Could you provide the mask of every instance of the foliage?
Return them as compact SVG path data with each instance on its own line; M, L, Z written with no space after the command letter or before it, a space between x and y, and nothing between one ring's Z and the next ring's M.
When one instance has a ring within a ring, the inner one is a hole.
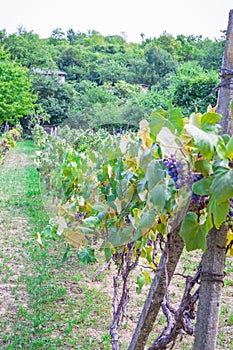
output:
M19 140L22 134L22 128L20 124L17 124L15 127L9 130L7 130L1 135L0 142L0 163L3 163L6 154L10 149L15 147L17 139L18 140Z
M161 132L168 129L173 142L172 149L191 167L193 172L201 173L205 177L193 185L193 190L197 195L206 196L206 205L197 212L187 214L183 224L181 234L186 242L188 250L198 248L205 249L205 236L213 224L218 228L227 218L230 199L233 195L231 188L232 178L232 171L228 164L232 157L231 139L227 140L218 135L218 128L215 123L219 121L220 116L213 112L208 112L202 115L197 113L192 115L189 122L183 118L179 110L172 108L167 112L160 109L152 113L150 123L142 120L138 136L131 134L123 136L117 135L110 135L102 140L99 133L95 134L97 142L93 148L89 145L86 149L74 149L72 145L64 152L58 172L61 176L56 186L62 190L62 201L66 203L64 209L60 209L68 219L73 217L74 223L76 211L82 216L80 223L73 225L77 231L77 244L85 241L86 234L98 233L102 237L107 237L107 243L111 249L124 246L131 240L141 240L155 234L159 226L155 222L161 222L165 235L170 219L180 207L180 200L184 197L184 193L189 193L188 185L177 189L173 181L167 175L163 161L164 157L169 157L168 148L164 145ZM42 154L41 159L46 170L46 163ZM186 226L191 230L189 237ZM72 228L67 230L71 234ZM103 204L98 206L95 202Z
M177 75L171 78L172 83L173 87L173 95L172 102L176 105L185 108L192 108L194 112L195 106L202 113L206 110L206 106L209 104L216 105L217 100L216 89L219 82L218 73L215 71L206 71L198 64L194 62L188 62L180 66L177 72Z
M15 33L7 37L4 41L4 45L10 54L11 58L21 64L25 67L30 68L36 67L45 68L56 69L56 64L52 56L52 48L47 45L45 40L40 39L39 35L36 34L31 31L27 32L24 28L20 33Z
M92 29L88 33L76 32L71 28L66 33L59 27L54 30L48 39L40 39L38 35L23 28L19 28L17 33L9 35L3 30L0 45L9 51L13 59L30 69L37 68L55 71L61 70L66 72L66 83L61 89L54 81L47 84L34 79L33 87L34 91L39 97L39 101L45 112L52 117L51 124L58 124L67 118L72 117L72 122L78 119L80 124L84 127L95 125L92 121L99 112L97 104L108 104L105 110L109 109L109 114L113 114L114 107L118 110L117 102L122 103L123 94L126 108L120 108L118 120L125 118L126 112L140 114L141 118L130 116L130 122L137 124L139 120L150 115L155 105L160 105L164 108L168 107L169 101L185 110L192 102L195 106L200 103L199 111L204 112L208 103L215 104L215 97L201 101L209 95L218 82L216 73L221 65L221 61L225 39L224 37L214 41L200 36L189 36L179 35L175 37L164 31L158 38L146 38L142 33L142 44L127 43L124 35L104 36ZM147 92L148 96L142 96L129 93L129 90L136 92L135 84L147 84L149 88ZM185 62L190 62L196 69L198 65L204 69L201 73L199 69L188 70L183 68ZM90 82L95 83L87 89L87 95L82 88L85 80L87 87ZM122 90L118 85L123 83L129 85ZM115 93L111 93L108 88L114 85ZM102 116L97 116L98 120L107 119ZM73 86L78 93L76 95Z
M57 124L61 123L65 119L69 117L71 111L74 107L76 102L76 92L72 85L68 83L61 83L58 78L55 74L50 77L42 75L35 74L33 77L32 84L34 91L37 91L38 97L38 103L42 108L43 111L50 116L50 124Z
M0 78L1 76L0 85L0 124L7 122L14 125L22 117L28 114L33 111L37 97L37 96L32 93L32 84L28 74L28 70L19 64L14 61L10 60L10 56L4 50L0 49Z

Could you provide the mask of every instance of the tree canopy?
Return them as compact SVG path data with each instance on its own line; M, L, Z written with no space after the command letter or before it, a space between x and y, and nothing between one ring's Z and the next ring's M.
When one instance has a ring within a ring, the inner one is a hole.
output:
M28 74L28 70L20 64L15 61L11 60L9 55L0 47L0 123L7 122L14 124L23 116L28 114L33 111L37 97L36 95L32 93L32 84Z
M165 108L171 103L184 109L190 106L190 101L195 102L193 112L197 106L199 112L204 113L208 104L216 105L216 94L205 100L218 82L218 73L221 63L225 39L224 34L220 39L213 41L207 38L192 35L188 36L180 35L174 37L168 33L164 32L157 38L147 38L142 34L142 43L129 43L123 35L101 35L97 30L91 30L86 33L76 32L71 28L66 32L59 28L54 29L50 37L41 39L37 34L20 27L17 33L8 35L4 28L0 33L0 46L9 52L8 59L22 67L30 69L37 68L51 72L64 71L66 75L66 85L55 87L54 74L50 82L38 77L33 78L33 85L34 93L38 95L38 102L46 113L50 114L52 123L59 124L65 119L72 116L87 125L85 121L86 117L93 121L98 120L101 110L107 114L112 115L113 110L117 111L116 119L121 120L124 114L125 121L129 123L125 111L130 111L136 115L149 116L155 106L160 105ZM137 95L128 95L126 99L119 98L116 92L116 85L121 81L132 85L133 90L135 85L147 85L147 95L139 89ZM80 92L80 86L84 81L91 83L84 93ZM109 91L115 87L114 96L110 96ZM129 117L132 122L133 115ZM192 72L187 67L192 67Z

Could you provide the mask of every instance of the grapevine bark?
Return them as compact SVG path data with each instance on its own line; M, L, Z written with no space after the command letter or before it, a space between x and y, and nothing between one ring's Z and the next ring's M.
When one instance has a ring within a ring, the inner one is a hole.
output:
M165 266L167 255L167 250L169 250L169 256L167 264L168 284L169 284L179 260L184 247L184 241L179 235L182 220L187 211L189 205L189 201L185 207L181 210L176 218L173 223L172 227L171 232L168 236L168 240L164 249L164 251L161 257L159 265L153 281L146 300L143 309L137 326L133 336L128 350L142 350L145 346L149 335L152 329L160 308L164 297L165 291L164 285L165 277Z

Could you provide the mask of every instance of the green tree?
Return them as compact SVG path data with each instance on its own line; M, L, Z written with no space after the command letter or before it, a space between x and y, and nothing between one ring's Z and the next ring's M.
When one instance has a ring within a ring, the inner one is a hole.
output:
M151 44L146 47L145 52L145 57L147 64L145 68L144 75L145 73L145 79L144 83L146 83L150 85L154 85L162 79L168 74L176 71L177 63L170 53L169 53L155 44Z
M28 32L24 30L19 32L21 34L13 34L4 39L4 45L11 55L11 58L16 60L24 66L28 68L36 67L43 68L49 68L56 69L56 64L52 56L52 46L47 43L45 39L40 39L40 37L32 31Z
M16 124L18 120L22 117L31 113L34 109L35 104L37 99L37 95L32 93L32 83L29 77L28 70L20 65L20 64L10 59L10 55L6 53L3 49L0 49L0 124L7 122L11 124Z
M60 123L65 119L69 117L72 110L76 104L77 93L71 84L67 83L61 83L56 75L49 76L43 75L35 74L33 78L33 86L34 90L38 95L38 102L42 107L45 112L50 115L50 123L56 125Z
M202 113L206 111L208 104L216 105L216 101L217 97L215 92L214 94L214 88L219 84L218 72L213 70L209 71L204 70L197 62L185 62L178 70L177 75L172 78L171 89L173 89L173 103L178 106L195 110L196 106Z

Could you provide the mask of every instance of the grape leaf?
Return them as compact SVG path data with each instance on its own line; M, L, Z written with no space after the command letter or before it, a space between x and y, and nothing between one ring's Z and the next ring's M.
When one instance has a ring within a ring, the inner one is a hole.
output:
M142 292L142 288L146 283L146 277L142 274L140 275L138 275L137 278L137 282L136 282L138 287L136 289L136 293L139 294Z
M195 146L199 149L200 153L204 156L209 160L213 157L214 153L214 147L218 141L218 137L217 136L213 134L209 134L198 128L193 125L186 125L185 128L189 135L193 136Z
M196 171L201 173L202 175L206 176L212 173L213 171L212 165L206 160L204 159L198 159L195 163L195 167Z
M133 227L131 226L121 228L113 226L109 228L109 242L115 247L119 247L131 241L132 241Z
M94 254L94 249L89 246L87 246L86 249L79 250L78 253L78 258L83 264L88 265L90 263L96 262L97 260Z
M204 124L204 123L215 124L222 119L222 116L221 115L214 112L208 112L204 114L203 114L201 118L201 123Z
M105 247L104 250L105 258L108 263L111 259L112 255L112 249L109 247Z
M166 186L163 182L162 184L159 184L155 185L151 193L152 198L152 202L158 211L159 212L160 212L164 209L166 202Z
M151 119L150 124L150 128L152 135L157 136L160 131L163 127L167 127L168 128L173 132L177 131L179 135L182 132L184 123L183 120L182 114L180 110L176 108L172 108L166 113L167 112L163 113L165 111L158 110L153 112L150 117Z
M227 156L231 161L233 158L233 135L229 140L226 146L227 152Z
M99 218L96 216L91 216L89 217L84 219L83 221L83 225L89 227L93 227L91 228L98 227L100 223L100 222Z
M211 192L212 193L213 193L216 199L216 201L220 203L230 199L233 195L233 172L231 169L220 166L215 172L212 183L210 188Z
M183 239L184 240L187 251L190 251L198 249L202 249L204 251L206 248L206 236L208 232L208 225L207 221L203 223L205 224L200 225L199 226L197 214L193 212L188 212L183 220L180 232L180 235Z
M164 179L166 176L166 171L163 162L154 159L149 163L146 174L146 179L148 182L148 188L149 190L153 188L159 181L164 180Z
M196 182L192 185L192 189L194 193L199 195L206 196L210 195L210 187L212 183L212 178L204 178Z
M218 155L221 159L223 159L227 158L227 149L223 139L219 135L218 140L216 146L216 151Z
M215 227L218 229L221 225L222 223L226 221L227 216L229 208L229 200L224 201L226 202L220 202L222 203L217 202L215 197L213 196L211 196L208 208L209 213L213 215L213 219Z

